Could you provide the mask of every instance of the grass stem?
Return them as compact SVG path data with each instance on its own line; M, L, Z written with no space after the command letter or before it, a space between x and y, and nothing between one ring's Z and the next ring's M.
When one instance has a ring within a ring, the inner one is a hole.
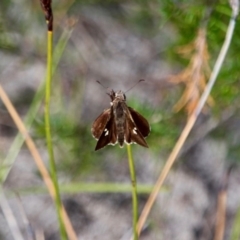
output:
M178 155L198 117L201 112L204 105L216 81L218 75L221 69L223 62L225 58L231 42L235 27L237 14L238 14L238 9L237 11L233 9L233 13L229 23L224 42L221 49L215 64L209 80L199 101L195 109L189 118L182 132L166 162L165 165L156 182L152 192L149 197L147 201L139 218L138 225L138 234L140 234L145 222L156 199L159 191L162 186L164 181L166 178Z
M133 218L133 226L134 240L138 240L137 228L138 212L138 203L137 188L137 184L135 170L134 161L132 156L131 145L127 145L128 158L130 174L131 178L132 188L132 200Z
M55 196L55 203L59 222L61 239L67 239L67 237L66 232L61 213L61 201L59 188L58 183L57 175L56 166L54 158L53 146L52 143L50 119L50 101L51 93L52 71L52 64L53 64L52 60L53 46L52 48L53 38L53 33L52 31L48 31L47 44L47 75L45 89L45 127L47 146L49 158L50 172L50 173L53 183L55 190L56 195Z

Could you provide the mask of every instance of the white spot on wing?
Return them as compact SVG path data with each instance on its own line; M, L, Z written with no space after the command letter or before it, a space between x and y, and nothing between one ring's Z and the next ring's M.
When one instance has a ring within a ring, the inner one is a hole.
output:
M136 127L134 127L133 132L133 133L137 135L137 131L136 133L137 130Z
M104 131L105 133L106 131L105 135L106 137L109 133L109 132L106 128Z

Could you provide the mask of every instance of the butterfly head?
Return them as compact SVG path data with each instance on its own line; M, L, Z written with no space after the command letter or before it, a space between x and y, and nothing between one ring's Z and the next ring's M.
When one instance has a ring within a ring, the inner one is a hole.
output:
M106 93L109 95L111 99L111 106L113 102L116 101L126 101L126 95L120 90L116 92L115 93L112 89L110 93Z

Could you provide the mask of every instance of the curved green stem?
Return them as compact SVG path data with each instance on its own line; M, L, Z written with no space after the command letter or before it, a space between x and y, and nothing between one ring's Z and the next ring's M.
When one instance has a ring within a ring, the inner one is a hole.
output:
M138 203L137 188L137 184L135 170L133 158L132 156L131 145L127 145L128 158L129 164L129 168L131 177L132 187L132 205L133 211L133 224L134 240L138 240L137 228L138 212Z
M47 75L45 89L45 125L46 137L48 153L49 157L50 169L51 177L54 185L55 191L55 203L57 211L60 228L61 239L67 239L67 237L66 232L61 213L61 202L59 189L57 177L56 168L54 157L52 142L50 123L50 99L51 93L52 71L52 52L53 33L52 31L48 31L48 35L47 60Z

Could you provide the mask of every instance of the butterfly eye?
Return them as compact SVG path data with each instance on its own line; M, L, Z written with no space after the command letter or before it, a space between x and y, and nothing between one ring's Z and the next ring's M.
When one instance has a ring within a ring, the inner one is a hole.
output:
M111 99L112 102L116 97L116 94L113 90L110 92L106 94L109 95Z

